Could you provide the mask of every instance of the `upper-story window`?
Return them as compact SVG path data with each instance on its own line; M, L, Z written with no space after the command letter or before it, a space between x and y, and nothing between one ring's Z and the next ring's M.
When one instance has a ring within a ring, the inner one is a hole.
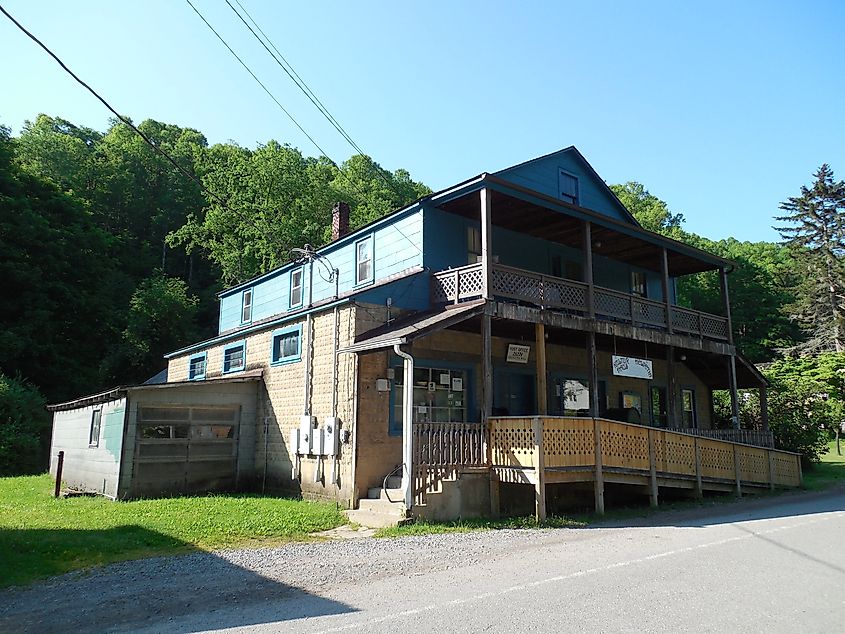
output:
M366 282L372 281L373 277L373 239L371 235L355 243L356 270L355 283L360 284Z
M271 364L276 365L298 361L301 359L301 325L290 327L274 331L272 335L271 356Z
M253 289L248 289L243 291L242 296L242 304L241 323L247 323L251 322L252 318L253 293Z
M204 352L193 356L189 358L188 377L189 380L200 380L205 378L206 374L207 354Z
M223 372L228 373L240 371L245 368L245 353L246 341L241 341L224 348L223 359Z
M631 294L643 297L647 297L647 290L646 277L645 273L638 271L632 271L631 276Z
M467 226L467 240L468 262L470 265L480 261L482 253L481 236L480 228L473 226Z
M303 288L304 266L291 271L290 284L290 308L301 306L303 302Z
M561 199L569 203L577 205L579 204L579 186L578 177L561 169L559 172L559 190Z

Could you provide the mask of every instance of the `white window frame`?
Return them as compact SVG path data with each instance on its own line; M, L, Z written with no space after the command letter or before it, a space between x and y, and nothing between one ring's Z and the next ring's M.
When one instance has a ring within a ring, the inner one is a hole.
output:
M359 240L354 243L355 275L355 282L356 286L372 282L374 279L374 235L369 235ZM361 276L361 266L365 264L369 266L369 272L367 276ZM361 258L362 254L367 257ZM366 248L361 249L362 245Z
M300 307L303 305L304 287L304 266L291 270L290 276L289 299L289 307L292 308ZM298 291L298 300L294 301L294 290ZM299 280L298 286L294 284L294 279L298 276Z
M89 432L89 447L93 448L99 446L99 442L102 426L102 408L97 408L92 411L92 414Z
M241 324L251 323L253 310L254 298L254 288L244 289L241 297L242 301L241 304Z

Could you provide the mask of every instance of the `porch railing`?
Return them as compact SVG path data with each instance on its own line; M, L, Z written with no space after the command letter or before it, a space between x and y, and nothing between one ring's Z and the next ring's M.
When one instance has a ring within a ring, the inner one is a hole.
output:
M678 432L697 436L722 440L761 447L774 448L774 441L772 431L737 429L719 429L715 430L691 428L665 428L666 431Z
M585 315L588 310L587 300L589 285L583 282L575 281L496 264L491 271L492 293L499 297L528 302L539 306ZM594 311L599 318L621 321L635 325L667 330L665 303L606 288L594 286ZM481 264L473 264L432 274L431 294L433 303L457 303L482 296L483 284ZM675 331L720 340L728 340L728 327L726 318L670 305L672 327Z
M485 426L479 423L429 423L413 423L414 505L424 504L427 494L439 491L443 481L455 478L460 471L475 468L487 468L489 464L487 457L487 435Z

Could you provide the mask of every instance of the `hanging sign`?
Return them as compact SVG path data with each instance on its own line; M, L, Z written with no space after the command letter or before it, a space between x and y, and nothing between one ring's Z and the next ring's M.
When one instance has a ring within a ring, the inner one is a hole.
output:
M508 347L506 361L514 363L527 364L529 360L530 346L515 344L509 344Z
M612 369L614 375L628 377L644 379L653 379L653 368L651 360L612 355Z

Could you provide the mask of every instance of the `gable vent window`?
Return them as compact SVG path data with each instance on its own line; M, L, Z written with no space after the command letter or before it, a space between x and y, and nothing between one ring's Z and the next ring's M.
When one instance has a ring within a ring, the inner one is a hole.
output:
M564 201L575 205L579 205L579 186L578 177L563 170L559 170L559 186L560 198Z
M242 323L246 323L251 322L252 318L253 290L249 289L243 292L242 299L242 315L241 319Z
M301 306L303 301L303 268L298 268L291 271L290 286L290 307L292 308Z

